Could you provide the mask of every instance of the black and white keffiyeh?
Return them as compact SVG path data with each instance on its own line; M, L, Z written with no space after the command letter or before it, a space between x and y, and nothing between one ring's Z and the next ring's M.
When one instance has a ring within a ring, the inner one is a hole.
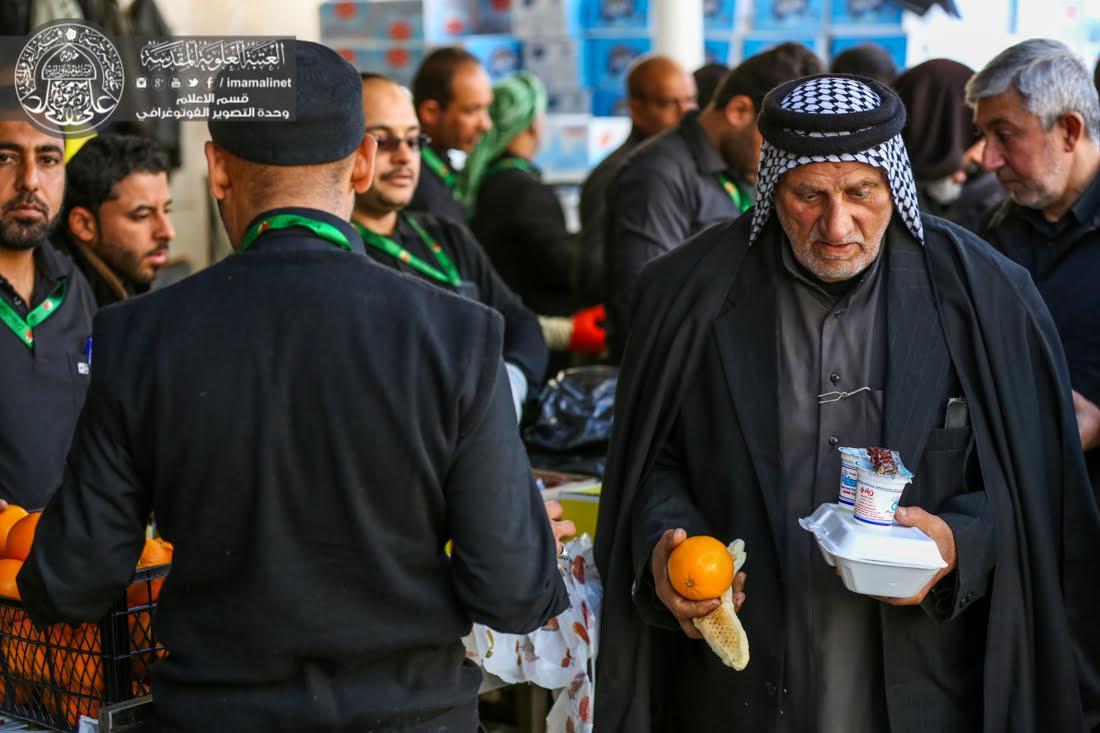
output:
M907 152L900 134L905 122L905 107L893 90L873 80L845 75L829 74L802 78L781 85L766 95L758 122L763 139L750 241L755 241L772 212L775 188L781 176L795 167L818 162L860 162L882 169L886 175L896 211L912 234L923 243L923 233L915 185Z

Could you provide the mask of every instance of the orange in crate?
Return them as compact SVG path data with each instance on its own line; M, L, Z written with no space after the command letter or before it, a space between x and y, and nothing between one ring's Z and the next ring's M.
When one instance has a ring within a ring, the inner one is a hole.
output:
M6 559L0 559L0 596L16 599L20 599L18 588L16 582L16 577L23 565L22 560Z
M42 512L33 512L17 521L8 532L6 544L6 557L23 561L28 557L33 541L37 525Z
M734 576L734 563L725 546L718 540L712 537L699 535L688 538L675 548L669 557L668 570L670 580L674 588L681 596L696 601L700 601L718 598L731 586Z
M6 546L7 536L12 526L17 522L28 514L24 508L14 505L9 505L6 509L0 513L0 557L6 557Z

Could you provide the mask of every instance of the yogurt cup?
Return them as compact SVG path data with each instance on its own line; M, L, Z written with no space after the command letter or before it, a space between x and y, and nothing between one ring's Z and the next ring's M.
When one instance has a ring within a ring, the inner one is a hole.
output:
M895 514L904 489L912 481L913 475L897 460L898 474L878 474L870 462L861 460L857 466L857 496L854 508L854 519L865 525L875 527L890 527L893 523Z
M860 460L869 461L869 456L866 450L861 448L842 447L839 449L841 460L841 470L838 503L841 507L850 511L854 508L856 502L858 478L857 467Z

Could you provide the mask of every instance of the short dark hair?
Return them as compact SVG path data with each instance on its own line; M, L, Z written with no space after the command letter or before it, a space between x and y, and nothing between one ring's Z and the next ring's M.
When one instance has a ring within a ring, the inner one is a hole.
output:
M757 113L761 110L764 97L776 86L795 79L821 73L823 69L821 60L806 46L793 42L785 42L746 59L729 73L719 86L712 101L715 108L723 110L734 96L746 96L750 98Z
M856 75L875 80L887 85L892 85L898 75L898 68L890 54L881 45L869 42L851 47L843 51L833 58L830 69L831 73L839 73Z
M453 98L453 79L456 69L461 65L470 63L479 64L478 59L462 47L444 47L431 52L420 65L413 80L412 89L414 106L418 109L425 100L436 100L441 107L447 107Z
M697 89L698 105L703 108L708 104L720 84L731 70L725 65L717 62L707 64L694 71L693 75Z
M397 83L392 78L384 74L375 72L371 72L361 72L360 75L361 81L364 83L371 81L385 81L393 83Z
M84 207L96 215L103 203L111 198L115 185L133 173L169 173L168 157L155 142L135 135L101 134L87 141L66 164L66 187L61 221L67 222L69 212L75 207Z

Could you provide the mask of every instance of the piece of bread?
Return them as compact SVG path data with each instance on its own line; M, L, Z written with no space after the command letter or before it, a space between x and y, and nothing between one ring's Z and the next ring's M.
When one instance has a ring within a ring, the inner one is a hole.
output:
M749 661L749 648L747 636L734 610L732 587L723 592L720 606L708 615L693 620L695 626L699 630L710 647L723 663L738 671L743 670ZM727 549L734 560L735 573L740 570L747 556L744 550L744 542L739 539L731 543Z

